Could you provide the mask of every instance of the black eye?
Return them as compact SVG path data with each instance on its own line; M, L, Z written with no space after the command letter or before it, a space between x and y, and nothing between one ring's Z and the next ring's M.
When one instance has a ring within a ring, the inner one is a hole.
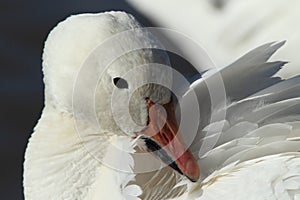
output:
M118 77L115 77L114 79L113 77L113 81L114 85L120 89L123 89L128 88L128 84L126 80L122 78Z

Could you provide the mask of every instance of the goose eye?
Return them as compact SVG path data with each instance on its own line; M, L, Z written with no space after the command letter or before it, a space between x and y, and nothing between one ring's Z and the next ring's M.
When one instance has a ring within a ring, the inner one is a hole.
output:
M113 82L116 87L120 89L123 89L128 88L128 84L126 80L122 78L118 77L114 77L116 78L113 78Z

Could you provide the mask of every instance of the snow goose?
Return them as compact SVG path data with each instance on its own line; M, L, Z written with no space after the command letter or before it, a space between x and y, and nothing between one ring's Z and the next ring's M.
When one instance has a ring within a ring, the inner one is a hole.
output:
M286 62L267 62L270 57L284 43L269 43L250 52L229 66L218 70L210 70L188 88L176 104L170 89L173 81L173 71L161 65L169 65L168 55L162 51L154 50L161 45L150 33L144 31L132 16L122 12L107 12L98 14L84 14L73 16L62 22L51 32L45 44L43 59L43 67L45 87L45 106L41 117L27 146L24 165L24 193L26 199L210 199L298 199L300 193L299 180L300 182L299 99L300 81L299 77L283 81L279 78L272 77ZM197 133L188 149L186 140L190 132L179 133L175 115L179 105L183 109L191 111L200 109L201 119L197 124ZM209 99L209 84L221 77L227 95L225 99ZM114 38L106 44L108 38L128 30L135 30L133 36ZM158 159L151 159L146 152L153 152ZM196 97L199 104L191 105L192 98ZM142 49L131 48L137 46L146 48ZM165 163L171 167L165 167L160 163ZM159 165L150 166L153 162ZM135 158L141 154L143 158ZM113 60L109 59L116 55Z

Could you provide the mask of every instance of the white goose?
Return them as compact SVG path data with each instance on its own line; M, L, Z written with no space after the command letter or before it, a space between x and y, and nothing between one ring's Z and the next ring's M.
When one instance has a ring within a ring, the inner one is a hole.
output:
M109 12L98 14L84 14L71 17L58 25L50 34L46 42L43 57L43 67L45 86L45 108L26 149L24 168L24 191L26 199L209 199L300 199L300 77L283 81L272 77L286 62L266 62L270 57L283 43L269 43L250 52L231 65L222 69L218 72L212 70L205 73L202 78L194 82L179 100L182 111L186 110L191 113L199 108L190 107L195 93L199 104L201 118L198 131L189 149L185 149L190 132L186 132L180 137L177 130L173 98L169 89L164 86L172 83L172 71L159 65L144 65L151 63L169 64L167 55L163 52L148 48L135 50L123 55L110 63L110 56L132 47L139 46L155 48L159 45L152 35L137 28L142 28L132 16L122 12ZM227 93L226 101L209 99L209 84L220 78L221 74ZM135 37L123 37L111 40L115 46L105 44L108 38L123 31L135 29ZM161 168L152 163L161 164L142 152L151 151L170 166ZM145 84L139 87L140 83L148 83L154 80L161 84ZM128 112L137 125L133 126L132 122L127 118ZM134 74L125 74L133 70Z

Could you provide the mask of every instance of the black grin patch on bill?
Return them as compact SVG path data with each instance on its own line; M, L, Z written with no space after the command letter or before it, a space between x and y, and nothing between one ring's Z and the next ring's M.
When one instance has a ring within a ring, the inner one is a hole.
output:
M179 168L175 161L171 158L165 150L161 148L161 146L155 142L155 141L150 138L144 136L140 138L143 139L148 150L151 152L166 164L182 175L183 174L181 170Z

